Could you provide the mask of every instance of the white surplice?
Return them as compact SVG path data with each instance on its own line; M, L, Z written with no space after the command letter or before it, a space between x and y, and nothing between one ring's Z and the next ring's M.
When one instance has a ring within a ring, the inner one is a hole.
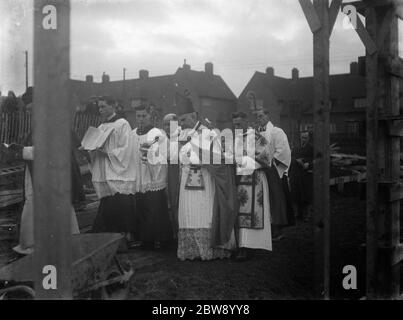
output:
M167 175L168 171L167 158L167 146L168 140L165 132L157 128L153 128L143 135L139 135L136 127L132 132L133 143L135 147L134 154L135 162L137 166L136 173L137 171L137 181L136 192L144 193L150 191L156 191L165 189L167 186ZM148 161L142 161L142 154L140 148L142 144L150 144L154 141L157 136L159 140L150 147L148 153Z
M118 193L127 195L136 193L136 165L133 156L135 146L132 140L131 128L126 119L119 119L115 121L101 124L98 129L105 131L113 127L114 129L103 147L103 152L96 151L90 152L91 160L90 168L92 175L92 180L94 187L99 199L108 196L112 196Z
M276 127L269 121L266 125L265 130L260 133L264 136L268 143L268 147L267 149L270 154L269 156L270 160L272 158L277 159L278 163L273 162L279 174L280 178L283 178L284 173L288 172L289 167L291 162L291 152L287 136L284 131L280 128Z

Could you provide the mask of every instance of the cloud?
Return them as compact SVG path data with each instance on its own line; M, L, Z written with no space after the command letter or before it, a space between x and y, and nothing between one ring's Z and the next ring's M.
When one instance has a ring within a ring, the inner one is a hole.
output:
M111 79L121 79L123 66L128 69L127 77L137 77L138 70L146 68L150 71L150 76L174 73L186 58L194 69L203 69L206 61L214 62L214 70L223 77L235 94L239 94L255 70L264 71L267 66L274 66L276 74L289 77L292 67L299 67L301 76L312 74L312 35L298 2L293 0L99 0L71 0L71 74L73 78L84 79L86 74L93 74L97 81L104 70L111 75ZM28 20L32 12L26 11L25 18L20 20L20 31L9 34L4 33L4 27L0 31L0 39L3 43L5 37L11 38L14 44L6 50L0 50L2 63L7 60L8 74L14 74L13 82L1 75L0 85L17 87L24 91L24 77L23 62L16 58L13 63L3 57L13 51L16 57L27 47L32 54L32 21ZM355 33L343 30L340 15L331 39L331 72L340 72L348 70L349 63L363 52L363 47ZM1 5L7 2L8 7L14 8L31 6L31 0L0 0ZM13 15L9 13L0 13L0 23L11 25Z

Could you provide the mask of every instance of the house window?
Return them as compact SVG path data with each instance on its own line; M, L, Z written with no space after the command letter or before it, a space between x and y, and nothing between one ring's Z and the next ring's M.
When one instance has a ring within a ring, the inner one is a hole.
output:
M366 108L366 102L367 104L366 98L354 98L354 108Z

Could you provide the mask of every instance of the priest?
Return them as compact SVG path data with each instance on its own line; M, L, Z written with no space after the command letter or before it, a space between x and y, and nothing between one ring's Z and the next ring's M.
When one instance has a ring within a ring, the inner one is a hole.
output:
M169 146L167 154L168 167L167 184L167 188L168 208L173 234L174 239L177 239L178 229L178 212L179 190L179 172L178 149L178 139L180 131L180 127L178 125L178 118L176 114L171 113L164 116L163 120L163 124L164 130L168 139L167 146ZM172 154L172 160L170 157Z
M144 105L139 105L135 110L137 127L132 131L133 142L136 147L135 156L135 161L137 166L136 171L138 175L136 199L138 214L138 239L145 245L153 245L155 249L159 249L163 245L167 245L172 238L172 231L168 212L166 188L167 188L167 163L166 159L167 147L167 138L163 130L156 128L152 125L152 118L149 107Z
M264 148L256 147L256 143L262 143L262 139L255 135L255 130L248 126L248 122L247 115L242 112L237 112L232 115L233 126L235 133L234 153L237 164L237 183L238 197L240 204L237 224L238 254L236 258L239 262L247 258L247 249L260 249L272 251L271 225L271 220L269 194L269 190L267 178L263 169L269 166L267 159L260 155ZM256 149L257 153L258 163L253 160L255 154L254 149Z
M282 129L275 126L270 120L269 111L265 109L260 109L255 113L260 133L266 141L265 151L259 155L258 159L266 157L270 160L269 165L265 170L269 186L270 204L273 229L273 240L280 240L283 236L282 230L284 227L294 223L294 219L291 200L286 191L288 184L287 174L291 161L291 152L286 133Z
M92 228L92 232L124 232L129 237L131 233L135 231L135 204L132 196L135 192L136 188L136 168L133 159L134 145L132 142L131 129L130 125L126 120L119 117L115 112L116 102L111 96L102 96L98 102L99 110L103 123L97 128L104 132L112 130L111 134L102 147L90 152L90 168L92 175L92 181L96 192L100 202L97 215Z
M234 227L237 211L237 205L235 183L231 168L224 165L214 165L210 163L202 163L202 138L211 135L211 130L202 124L190 98L182 95L176 94L176 101L179 117L179 123L182 129L182 133L179 139L184 143L179 152L181 171L178 216L178 222L179 226L177 255L180 260L192 260L196 259L209 260L220 258L227 258L231 256L231 250L235 249ZM206 147L209 152L210 146L208 142Z

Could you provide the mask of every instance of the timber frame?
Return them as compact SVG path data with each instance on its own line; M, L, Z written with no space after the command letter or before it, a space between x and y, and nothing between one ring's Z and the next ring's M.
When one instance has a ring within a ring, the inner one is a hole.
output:
M314 223L315 255L315 293L318 298L329 299L329 258L330 254L329 186L328 182L329 166L329 152L328 148L329 132L329 40L338 12L348 5L355 6L356 12L365 15L366 27L358 14L357 19L356 32L366 48L367 126L367 196L366 216L367 220L366 257L366 298L371 299L383 298L394 299L400 298L400 264L403 259L403 245L400 241L400 201L403 197L403 186L400 180L400 140L403 135L403 118L400 114L399 105L399 77L403 78L403 65L398 56L398 18L402 19L401 8L397 9L397 2L392 0L367 0L343 3L343 0L333 0L329 6L328 0L299 0L314 38L314 153Z

